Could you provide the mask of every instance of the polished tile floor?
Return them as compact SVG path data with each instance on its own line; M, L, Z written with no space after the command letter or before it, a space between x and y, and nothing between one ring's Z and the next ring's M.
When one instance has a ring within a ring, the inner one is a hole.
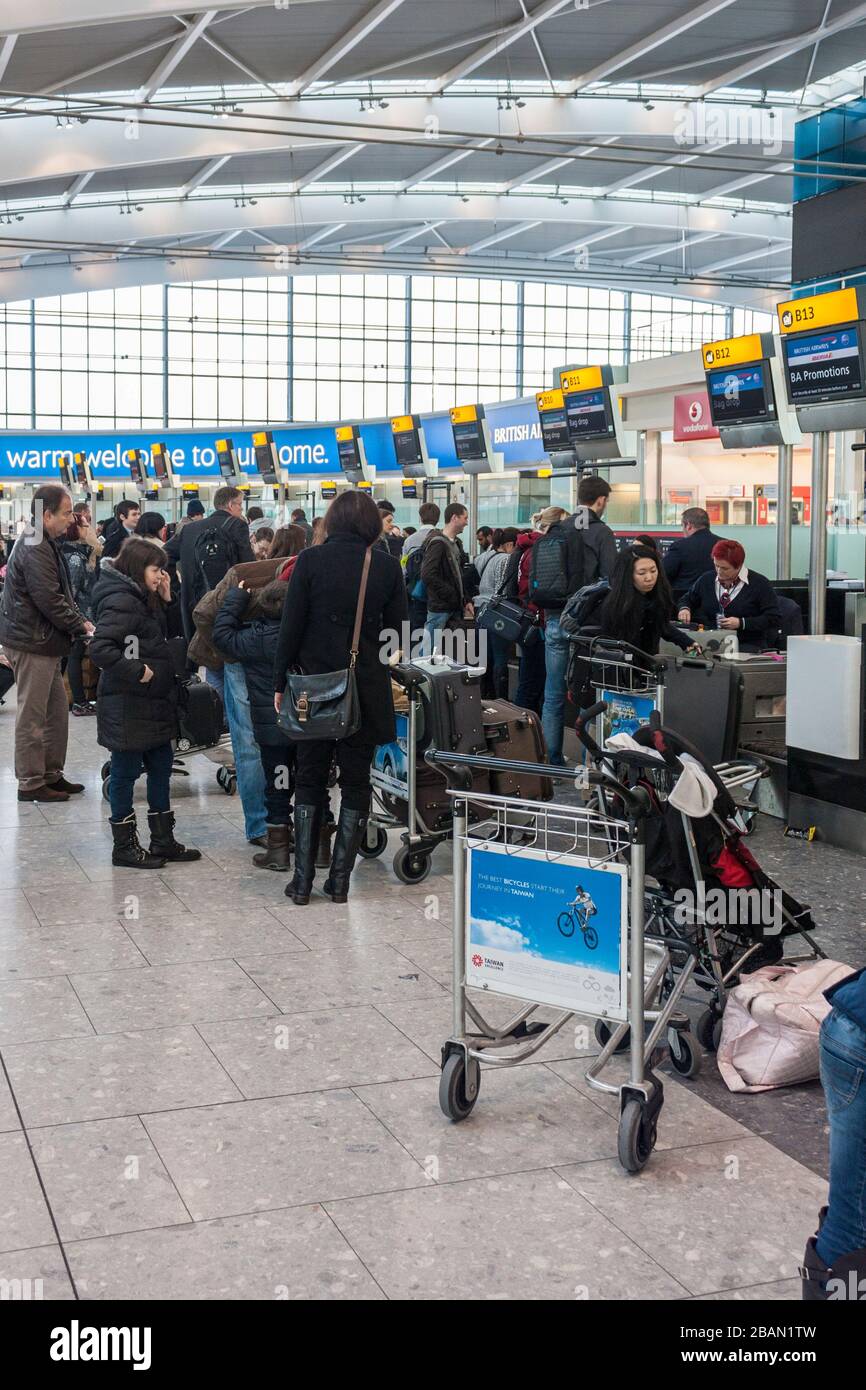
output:
M448 1124L437 1104L438 1050L449 1031L450 891L448 851L439 850L431 879L411 890L395 881L387 856L359 866L348 905L336 908L319 895L303 910L284 898L284 877L252 869L237 800L219 790L213 762L198 756L175 788L179 835L204 853L200 863L147 874L112 869L93 720L72 720L68 775L87 782L87 794L58 807L18 806L12 770L13 701L0 710L0 831L4 850L0 905L0 1279L40 1279L45 1298L366 1299L798 1298L796 1267L825 1193L826 1131L818 1086L769 1096L729 1097L710 1058L696 1082L668 1081L656 1155L641 1176L626 1176L616 1161L616 1103L585 1084L586 1030L563 1030L538 1057L515 1069L486 1072L476 1111L462 1126ZM866 889L863 860L817 845L790 845L771 822L755 837L758 850L797 892L808 885L834 954L862 964Z

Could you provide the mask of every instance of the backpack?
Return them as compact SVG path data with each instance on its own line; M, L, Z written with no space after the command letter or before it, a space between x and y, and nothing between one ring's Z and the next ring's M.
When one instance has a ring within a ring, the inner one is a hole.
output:
M420 545L413 548L406 560L405 567L405 580L408 595L410 599L420 602L425 601L427 597L427 591L426 586L421 579L421 571L424 555L428 541L435 532L431 530Z
M238 560L238 552L236 544L226 532L225 526L214 525L201 531L194 541L193 555L197 580L203 579L204 587L197 581L196 589L199 595L216 587Z
M592 584L583 586L572 594L567 600L560 616L560 628L569 638L575 637L586 624L588 616L596 606L602 596L609 592L609 583L605 578Z
M528 599L542 609L562 609L574 586L569 572L568 545L564 525L560 522L539 538L532 547L529 574ZM581 537L581 555L583 542Z

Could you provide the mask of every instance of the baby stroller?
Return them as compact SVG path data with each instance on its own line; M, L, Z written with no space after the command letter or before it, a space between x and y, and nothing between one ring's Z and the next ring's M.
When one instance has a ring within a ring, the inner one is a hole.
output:
M730 763L715 768L687 740L663 725L657 713L635 731L629 747L601 749L585 725L603 711L595 705L578 719L576 731L594 762L631 784L645 787L654 811L647 823L646 873L656 882L646 889L645 932L647 939L667 945L672 966L667 991L688 960L695 958L694 981L709 999L694 1028L698 1040L708 1051L717 1051L727 992L745 974L783 959L785 939L798 935L808 947L808 954L786 957L787 963L826 957L810 935L816 929L809 907L800 903L768 875L742 840L747 828L731 792L767 770L758 763ZM688 814L674 791L682 776L698 769L713 799L705 814Z

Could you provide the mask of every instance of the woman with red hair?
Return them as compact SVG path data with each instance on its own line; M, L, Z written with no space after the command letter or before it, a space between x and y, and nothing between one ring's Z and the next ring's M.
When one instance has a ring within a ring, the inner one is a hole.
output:
M744 547L737 541L723 539L716 543L711 552L713 568L698 579L686 595L678 614L680 622L699 622L707 628L720 628L736 632L742 650L761 650L778 644L781 620L777 598L768 578L746 567Z

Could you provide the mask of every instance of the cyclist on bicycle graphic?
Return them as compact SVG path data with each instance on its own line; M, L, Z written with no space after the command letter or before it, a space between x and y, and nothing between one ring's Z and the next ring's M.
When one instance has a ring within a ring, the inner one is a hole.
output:
M568 910L560 913L557 922L560 933L567 938L572 937L577 926L581 931L584 943L591 951L598 945L598 934L595 928L589 924L589 919L597 914L598 909L591 896L581 885L577 883L574 899L568 904Z

